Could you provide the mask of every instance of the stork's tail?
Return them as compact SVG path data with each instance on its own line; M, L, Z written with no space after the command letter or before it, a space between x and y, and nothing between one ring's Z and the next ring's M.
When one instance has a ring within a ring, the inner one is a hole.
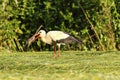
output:
M69 37L73 40L73 41L78 43L83 44L83 41L80 39L78 39L72 36Z

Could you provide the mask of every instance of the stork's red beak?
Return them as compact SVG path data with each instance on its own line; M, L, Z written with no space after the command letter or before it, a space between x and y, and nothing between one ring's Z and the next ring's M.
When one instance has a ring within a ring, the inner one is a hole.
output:
M36 34L35 35L35 39L38 39L40 36L40 34L38 33Z

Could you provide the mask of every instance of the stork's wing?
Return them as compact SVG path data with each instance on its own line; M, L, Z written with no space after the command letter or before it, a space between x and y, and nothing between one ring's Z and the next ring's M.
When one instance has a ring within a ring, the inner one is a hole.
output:
M65 39L63 39L56 41L59 43L69 43L76 42L82 44L83 43L82 40L79 40L73 37L74 36L70 36Z
M59 40L64 39L70 36L69 34L68 36L68 34L61 31L49 31L47 34L47 36L50 36L53 41L55 41Z

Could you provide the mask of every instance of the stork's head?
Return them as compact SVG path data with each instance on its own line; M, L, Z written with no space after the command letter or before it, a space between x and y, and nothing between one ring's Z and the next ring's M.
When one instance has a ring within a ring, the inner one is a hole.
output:
M26 42L28 46L31 46L29 45L37 39L40 38L45 37L46 33L44 30L39 30L41 31L36 32L33 36L29 38L27 42Z
M36 37L40 38L45 37L46 33L44 30L40 30L36 35L35 37L38 38Z

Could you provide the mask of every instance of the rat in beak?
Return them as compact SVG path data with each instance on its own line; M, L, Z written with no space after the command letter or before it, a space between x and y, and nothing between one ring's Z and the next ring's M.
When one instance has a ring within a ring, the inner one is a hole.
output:
M36 39L40 38L40 35L39 30L43 27L44 29L44 26L42 24L36 31L36 33L26 41L26 45L29 47L31 43L35 41Z
M36 34L35 35L35 39L36 39L40 38L40 34L38 33Z
M35 34L26 41L27 46L29 47L31 43L35 41L36 39L40 38L40 34L38 33Z

